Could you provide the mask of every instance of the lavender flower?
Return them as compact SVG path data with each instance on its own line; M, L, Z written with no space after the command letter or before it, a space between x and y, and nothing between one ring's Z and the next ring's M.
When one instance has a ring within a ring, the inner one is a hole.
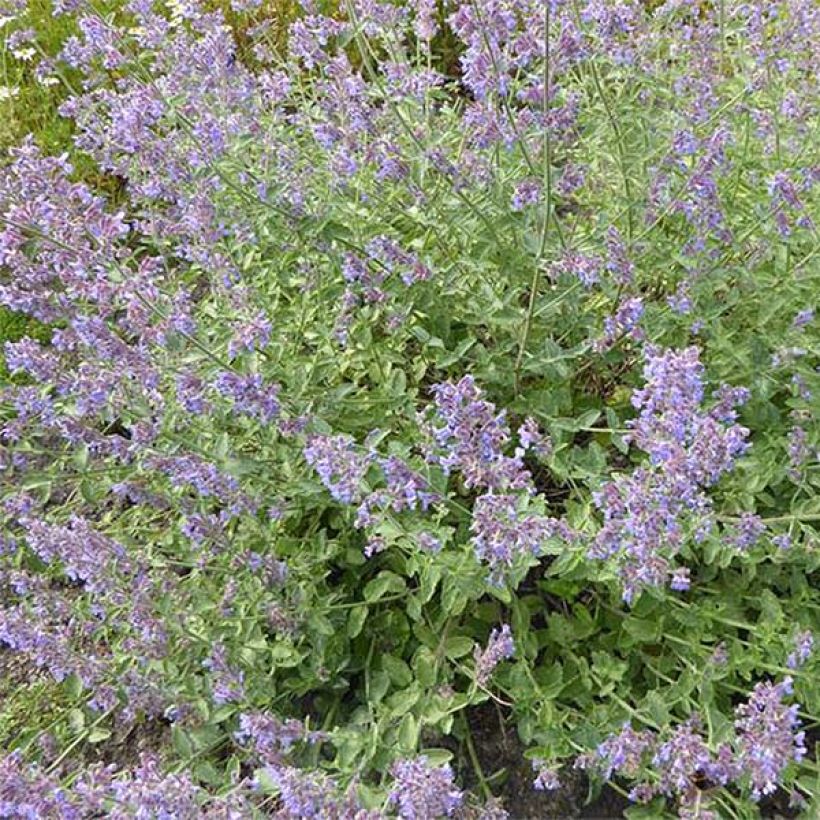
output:
M526 179L516 184L511 203L513 211L522 211L526 206L538 204L541 197L541 185L540 181L533 179Z
M245 697L244 686L244 675L242 671L236 669L229 664L226 647L221 643L217 643L213 648L210 655L202 664L211 674L211 682L214 702L220 704L240 701Z
M680 591L687 591L691 585L690 572L689 568L683 567L678 567L673 570L670 582L670 586L673 590Z
M614 281L620 285L630 284L634 278L635 266L629 256L626 245L620 233L615 226L609 226L607 233L607 239L606 243L607 253L606 267L613 276Z
M234 329L234 335L229 343L228 350L229 357L233 359L243 352L248 352L256 350L263 350L270 342L272 331L272 326L266 315L261 312L248 322L237 324Z
M716 645L709 660L709 662L715 666L721 667L727 665L729 658L729 654L725 642L721 642Z
M807 326L814 320L815 312L813 308L807 308L800 311L795 315L792 323L795 328L801 328Z
M604 263L599 257L572 251L568 251L550 267L557 274L564 274L576 277L586 289L600 282L601 272L604 267Z
M217 391L233 401L235 411L240 414L255 418L264 423L271 421L279 415L280 406L277 398L280 390L279 385L264 385L262 377L258 374L245 376L229 371L224 371L218 375L214 385Z
M546 539L555 533L556 522L541 516L519 512L519 497L512 495L497 495L489 493L479 497L475 502L471 526L472 540L477 557L490 565L492 582L498 582L507 568L512 567L518 557L528 555L537 555Z
M636 732L627 722L618 734L612 734L597 747L597 757L603 767L603 774L606 779L610 779L613 773L617 772L628 777L634 777L639 771L643 762L645 754L652 748L655 743L654 733L647 731Z
M521 447L524 451L531 450L539 457L543 459L548 459L552 453L552 443L549 438L540 429L536 420L531 417L527 417L524 422L519 428L517 432Z
M304 741L315 742L321 739L322 734L317 732L308 732L302 722L294 719L282 720L274 715L263 713L245 713L240 716L240 729L234 734L238 743L251 745L258 758L267 765L281 765L284 757L297 742Z
M513 656L515 648L511 631L509 625L503 624L500 630L492 629L487 645L483 650L476 648L474 655L476 680L480 686L485 686L497 665L503 660Z
M544 760L536 758L532 760L532 766L536 774L533 784L533 788L540 791L553 791L561 787L560 781L558 775L553 766Z
M632 403L640 411L639 418L629 423L632 430L627 439L650 454L650 466L637 468L631 475L616 477L593 496L596 506L604 512L604 525L596 536L589 555L596 558L620 557L620 572L624 582L624 599L629 602L641 587L662 585L672 569L670 560L682 546L688 523L697 539L703 539L711 526L709 500L703 491L732 467L736 458L745 451L748 431L734 422L736 415L734 405L745 399L746 390L723 388L716 393L716 402L708 411L703 408L704 389L698 351L694 347L678 352L648 348L644 373L647 385L633 394ZM753 523L757 532L757 519L749 518L738 544L749 546ZM676 586L683 587L688 579L682 571L672 577Z
M750 513L744 513L732 529L727 540L732 547L740 551L745 551L758 542L766 529L766 525L757 514Z
M414 27L416 34L420 40L429 42L436 34L438 29L437 20L437 4L436 0L414 0L413 5L415 14Z
M504 456L503 449L511 435L503 413L496 413L495 405L482 399L482 393L471 376L465 376L456 384L445 383L436 385L432 388L435 398L435 415L428 430L436 445L427 449L428 460L439 465L447 472L457 468L463 475L467 486L491 489L530 489L531 478L519 458Z
M424 755L416 758L396 761L391 767L391 773L394 778L394 784L389 796L390 803L398 804L399 816L404 820L434 820L443 816L451 816L461 804L463 799L462 793L454 787L452 769L447 765L436 767L432 766Z
M430 491L427 481L397 456L377 459L386 483L386 488L371 492L359 507L357 517L357 527L369 526L374 520L374 511L380 509L391 509L395 512L419 509L426 511L438 498L437 494ZM373 459L378 458L372 453Z
M424 551L432 553L437 553L441 551L442 547L441 541L439 539L427 532L421 532L418 537L418 541L419 545Z
M352 437L345 435L328 436L314 435L309 438L304 450L305 459L317 472L322 482L336 500L342 503L352 503L360 496L363 481L371 459L358 453Z
M773 793L779 784L781 776L791 761L800 761L806 752L804 731L799 731L798 705L786 706L783 702L784 698L792 693L792 679L787 677L780 683L763 682L756 684L747 702L737 707L735 725L738 734L737 751L738 762L743 772L750 779L753 799Z
M791 548L792 544L792 537L787 533L782 533L772 538L772 544L781 550L787 550Z
M812 652L814 644L813 634L810 630L806 630L797 634L794 639L794 649L789 655L786 661L786 665L791 669L796 669L808 660Z
M799 482L802 474L801 468L810 456L810 449L808 443L808 437L805 429L799 425L794 425L789 433L788 440L788 453L790 466L788 470L788 474L791 480L795 482Z
M627 337L637 340L643 339L643 335L639 325L644 310L642 298L638 297L631 297L618 305L614 314L605 318L604 323L604 332L602 337L594 342L595 351L602 352L610 348L620 337Z
M652 759L652 763L660 774L658 788L661 793L668 795L678 795L686 802L697 793L697 778L702 775L723 786L737 776L737 766L732 762L730 747L724 747L716 760L698 730L699 726L697 719L693 718L676 728L670 739L659 745Z

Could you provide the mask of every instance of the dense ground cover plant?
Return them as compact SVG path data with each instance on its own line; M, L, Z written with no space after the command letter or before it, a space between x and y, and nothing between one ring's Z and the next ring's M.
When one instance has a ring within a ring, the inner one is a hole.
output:
M0 304L36 323L37 333L7 344L3 402L0 644L54 685L54 719L10 732L0 767L0 814L7 816L189 816L376 817L505 816L491 797L504 775L482 770L472 734L487 705L518 732L536 790L555 791L576 769L625 791L643 816L756 817L768 801L809 807L817 790L816 729L820 707L812 643L818 620L817 387L817 80L820 13L809 0L767 4L494 1L396 4L348 0L335 11L304 1L282 49L257 2L234 3L243 46L220 14L192 2L133 1L115 15L82 3L54 7L77 25L43 75L78 77L60 112L74 122L76 147L116 188L104 194L78 178L67 156L48 156L30 138L11 151L0 181ZM138 738L142 757L122 759Z

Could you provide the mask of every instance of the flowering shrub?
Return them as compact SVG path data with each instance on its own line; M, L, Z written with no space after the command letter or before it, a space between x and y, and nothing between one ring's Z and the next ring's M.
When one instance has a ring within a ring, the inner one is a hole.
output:
M4 345L9 378L0 392L0 645L60 694L54 720L10 732L0 764L0 817L503 817L504 772L487 771L473 737L488 703L515 732L533 789L550 797L581 770L597 790L605 780L635 803L630 816L746 817L805 803L820 791L814 747L820 702L812 633L818 628L817 326L812 306L818 291L817 49L820 15L813 0L764 3L610 0L521 0L301 3L284 50L258 2L232 4L243 37L199 3L134 0L110 15L82 2L55 3L54 15L74 15L77 33L33 70L68 86L59 112L73 123L75 151L112 183L109 195L78 178L67 155L47 156L30 137L10 152L0 180L0 304L39 328ZM3 0L13 50L32 42L24 0Z

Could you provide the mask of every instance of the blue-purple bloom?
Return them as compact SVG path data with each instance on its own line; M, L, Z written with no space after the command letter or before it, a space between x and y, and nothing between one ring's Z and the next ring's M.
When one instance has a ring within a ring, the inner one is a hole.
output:
M310 437L304 449L305 460L315 469L324 485L338 502L349 504L354 502L361 495L364 478L372 459L358 450L352 437L343 434L334 436L316 435Z
M457 384L443 383L432 387L435 399L434 416L428 429L434 444L426 449L428 460L439 465L447 472L458 470L462 473L467 487L491 489L531 489L531 478L519 457L506 456L502 450L511 437L504 412L498 413L494 404L483 399L483 395L472 376L465 376Z
M489 637L487 645L483 650L476 647L474 654L475 662L475 672L476 680L481 687L486 685L494 670L500 662L513 656L515 648L510 626L504 623L500 630L494 628Z
M403 820L435 820L442 817L449 817L461 805L463 798L462 792L456 788L453 782L453 773L449 765L432 766L424 755L411 759L399 760L393 763L390 770L395 782L389 796L390 802L397 805L399 816Z
M540 201L541 195L541 184L539 180L535 179L526 179L516 184L511 203L513 211L522 211L527 205L536 205Z
M787 677L779 683L763 682L756 684L748 700L736 708L735 727L738 733L737 760L743 772L749 779L752 789L752 797L756 799L774 792L786 767L793 761L800 762L806 753L805 732L799 729L801 722L797 715L799 710L797 705L786 706L783 702L786 697L792 694L792 679Z
M689 528L695 541L704 538L710 529L710 502L703 490L716 482L721 475L731 469L736 458L746 450L748 430L736 423L735 405L746 399L746 390L724 387L715 393L715 403L708 409L702 407L705 392L698 349L693 347L682 351L647 349L644 373L647 385L633 394L632 405L641 412L629 425L632 431L626 439L646 451L651 464L608 482L593 496L596 506L604 512L604 524L594 540L589 555L598 559L617 555L627 603L643 586L661 586L670 574L676 587L683 588L689 579L685 572L676 573L670 562L682 546ZM759 520L751 517L738 537L741 548L750 544L752 524Z
M231 371L223 371L217 377L214 383L215 389L221 394L231 399L236 413L254 418L264 423L269 422L279 415L280 407L278 396L280 389L279 385L274 384L266 385L261 375L255 374L245 376Z
M536 758L532 760L532 767L536 774L533 783L533 788L539 791L553 791L560 788L561 782L553 764L548 763L547 761Z
M794 642L794 648L787 658L785 665L791 669L796 669L802 665L808 660L812 653L814 645L814 638L811 630L804 630L795 635Z
M202 664L211 674L212 695L215 703L222 704L241 701L245 697L244 682L244 673L230 664L225 645L217 642L213 647L210 655Z
M498 582L519 557L537 555L547 538L555 534L558 522L539 515L520 511L521 496L488 493L476 498L471 526L472 540L477 557L491 567L491 581Z

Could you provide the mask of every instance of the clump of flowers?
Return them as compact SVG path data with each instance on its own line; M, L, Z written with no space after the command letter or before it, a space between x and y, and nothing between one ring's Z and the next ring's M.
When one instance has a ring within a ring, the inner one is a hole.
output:
M486 646L483 650L476 648L475 652L476 680L480 686L485 686L497 665L503 660L513 656L515 647L511 631L509 625L503 624L500 630L493 629Z
M819 605L816 588L817 395L815 281L819 170L808 148L817 130L816 80L820 17L815 0L730 3L503 0L360 0L269 4L232 0L226 12L200 0L124 0L101 13L92 3L0 0L0 24L5 42L2 136L40 125L26 109L33 81L65 123L9 147L0 178L0 642L3 655L0 755L0 815L33 817L428 818L515 813L507 781L477 769L487 757L467 733L486 707L531 747L535 791L554 791L571 755L594 776L629 781L631 799L676 809L683 818L746 813L781 789L799 803L818 703L811 682ZM153 751L128 765L102 765L137 738ZM795 679L767 680L779 658ZM467 793L475 780L498 796Z
M391 767L394 784L389 796L389 801L397 806L400 817L410 820L433 820L440 817L451 816L462 802L464 795L453 785L453 774L449 765L432 766L426 757L421 756L414 759L397 760Z
M804 744L805 732L799 730L798 705L785 705L782 700L792 693L792 678L786 677L780 683L764 682L756 684L747 700L736 708L735 736L732 742L719 744L716 749L710 748L703 736L699 718L694 716L674 729L665 741L655 731L645 730L637 732L627 723L619 734L612 734L598 747L595 760L580 760L584 767L591 765L600 769L608 779L615 772L638 782L629 795L633 800L644 802L659 794L677 798L680 817L687 817L702 799L704 782L722 786L732 783L745 787L749 784L754 801L774 792L789 764L800 761L806 752Z
M796 704L786 705L782 701L793 692L791 676L778 683L764 682L756 684L747 702L737 707L736 712L735 728L738 734L738 763L751 784L754 799L774 792L786 767L793 761L799 762L806 753L805 732L799 729L801 722L797 715L799 708Z
M663 585L670 577L676 586L686 588L671 560L682 549L688 531L701 540L710 527L710 502L704 491L733 467L736 459L746 451L748 430L737 423L734 406L745 399L748 391L724 387L715 394L716 401L708 410L703 407L704 389L699 351L694 347L681 351L648 349L644 371L646 386L633 394L632 403L641 413L632 423L628 439L649 455L649 465L607 483L594 497L596 505L604 513L604 524L590 548L590 556L601 559L616 556L624 586L624 598L628 603L642 587ZM746 547L750 540L743 534L737 544Z

